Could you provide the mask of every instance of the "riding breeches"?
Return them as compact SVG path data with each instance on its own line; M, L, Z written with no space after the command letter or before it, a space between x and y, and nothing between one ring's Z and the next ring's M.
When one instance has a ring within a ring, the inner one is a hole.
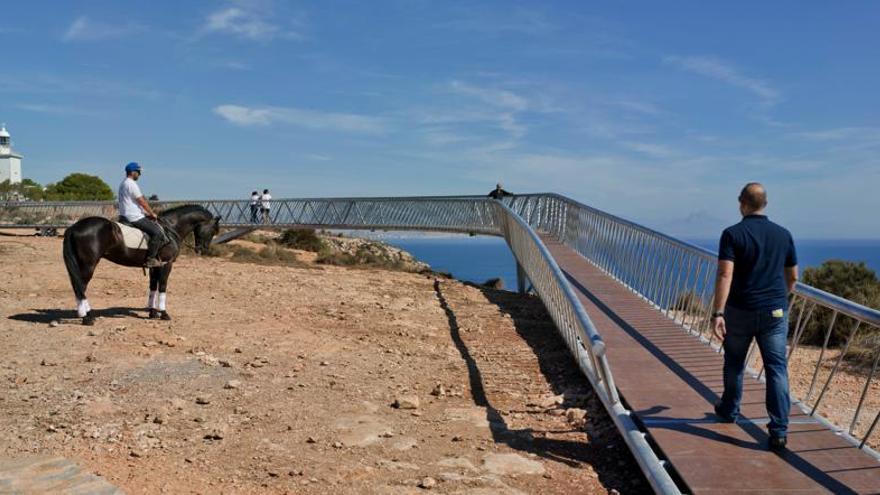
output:
M130 222L132 226L136 227L144 232L148 235L148 251L147 258L157 258L159 249L166 243L166 239L163 230L159 224L145 217L135 222Z

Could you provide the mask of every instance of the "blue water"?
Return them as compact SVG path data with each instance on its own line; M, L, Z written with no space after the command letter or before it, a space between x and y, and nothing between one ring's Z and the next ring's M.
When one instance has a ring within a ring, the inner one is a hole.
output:
M859 262L864 261L869 267L880 275L880 240L823 240L808 239L795 241L798 258L799 268L813 267L821 265L825 260L836 259ZM718 239L690 239L689 242L706 248L717 253Z
M419 259L431 265L434 270L450 272L455 278L476 283L482 283L491 278L502 278L506 289L513 290L516 286L516 262L502 238L481 236L417 237L413 236L382 239L387 242L406 250ZM865 261L869 267L880 274L880 240L802 240L796 242L800 268L820 265L824 261L830 259L840 259L852 261ZM690 242L713 251L717 251L717 239L691 239Z
M404 237L383 239L384 241L408 251L417 258L429 264L434 270L451 273L456 279L478 283L482 283L493 278L501 278L507 290L516 290L516 262L503 238L484 236L461 236L446 237Z

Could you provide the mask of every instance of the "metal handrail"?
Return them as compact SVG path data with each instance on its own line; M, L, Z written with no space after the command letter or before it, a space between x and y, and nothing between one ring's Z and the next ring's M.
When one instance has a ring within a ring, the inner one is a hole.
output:
M716 253L556 194L537 194L517 197L513 202L513 208L529 219L532 226L554 237L654 306L704 342L722 352L720 342L715 342L709 324L717 261ZM821 416L818 412L841 369L845 358L857 336L869 329L880 334L880 311L859 304L802 283L797 283L792 295L791 310L801 308L790 329L789 360L801 346L808 327L822 311L831 311L831 318L824 334L824 343L812 369L810 384L798 404L808 414L842 432L843 437L879 459L880 454L865 446L880 423L880 409L866 429L867 422L860 422L861 413L867 406L869 393L880 362L880 341L871 342L873 365L865 377L858 404L852 414L832 421ZM842 326L846 316L853 322L842 329L847 339L828 376L819 381L831 334ZM752 370L758 379L763 379L763 368L759 366ZM748 354L748 362L752 362L756 347L754 343ZM815 397L813 393L821 383L821 389Z
M676 494L680 492L662 462L648 444L644 433L639 430L619 398L605 350L605 343L574 292L566 277L538 235L523 218L501 202L493 202L499 215L498 221L505 240L542 301L574 358L615 423L651 485L657 493Z

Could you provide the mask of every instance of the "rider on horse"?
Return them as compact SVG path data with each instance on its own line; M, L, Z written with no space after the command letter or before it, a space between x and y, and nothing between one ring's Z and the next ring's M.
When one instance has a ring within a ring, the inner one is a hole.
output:
M160 267L163 263L158 259L158 251L166 241L162 227L156 222L157 216L143 196L137 183L142 171L140 165L134 161L125 166L126 177L119 186L118 193L118 208L121 221L139 229L148 235L148 253L144 266L148 268Z

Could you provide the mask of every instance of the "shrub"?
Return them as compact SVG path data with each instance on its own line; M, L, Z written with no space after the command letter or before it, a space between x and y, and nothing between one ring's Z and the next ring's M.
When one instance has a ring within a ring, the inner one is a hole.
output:
M803 275L803 282L822 290L875 309L880 308L880 283L874 271L867 267L865 263L839 260L828 260L818 267L805 269ZM814 312L804 331L801 342L812 345L822 345L832 316L832 310L817 307ZM838 316L829 339L829 347L843 346L853 326L854 322L848 317ZM873 327L869 330L865 329L860 330L861 340L873 337L869 334L880 332L880 330ZM791 326L796 323L796 318L793 314Z
M44 195L45 199L51 201L59 201L78 200L82 201L93 200L111 200L115 198L112 189L99 177L81 173L74 173L67 176L61 181L57 183L47 185Z
M283 231L279 241L281 244L289 248L320 253L325 246L323 241L318 237L313 229L288 229Z

